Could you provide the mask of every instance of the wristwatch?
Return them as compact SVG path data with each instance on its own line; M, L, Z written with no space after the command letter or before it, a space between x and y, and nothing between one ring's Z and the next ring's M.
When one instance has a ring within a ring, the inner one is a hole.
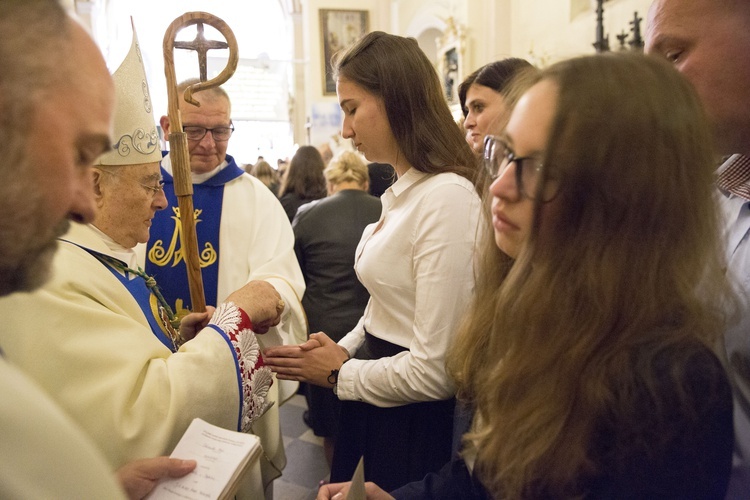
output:
M339 369L330 370L332 371L327 378L328 382L333 384L333 388L332 388L334 395L339 396L337 391L338 387L338 378L340 370L344 363L346 363L350 358L345 359Z

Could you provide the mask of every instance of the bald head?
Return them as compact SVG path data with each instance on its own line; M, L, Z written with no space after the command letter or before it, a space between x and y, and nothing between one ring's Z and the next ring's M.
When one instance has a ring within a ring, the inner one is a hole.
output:
M722 154L742 153L750 156L750 69L750 0L655 0L649 11L646 33L646 52L662 55L672 62L678 70L690 80L700 97L714 127L717 144Z

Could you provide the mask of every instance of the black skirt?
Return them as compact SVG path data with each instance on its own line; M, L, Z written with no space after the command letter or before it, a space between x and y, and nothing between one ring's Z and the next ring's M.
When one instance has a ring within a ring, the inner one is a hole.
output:
M413 481L421 480L428 473L437 471L451 459L451 450L455 399L415 403L389 408L381 408L364 402L342 401L338 436L331 469L331 482L343 482L351 479L360 457L364 457L365 480L374 482L388 492ZM366 334L366 343L357 353L357 359L377 359L393 355L406 349Z
M314 434L319 437L325 437L336 438L338 434L341 402L333 393L332 389L318 386L311 384L307 384L306 391L306 399L308 406L308 424L312 429Z

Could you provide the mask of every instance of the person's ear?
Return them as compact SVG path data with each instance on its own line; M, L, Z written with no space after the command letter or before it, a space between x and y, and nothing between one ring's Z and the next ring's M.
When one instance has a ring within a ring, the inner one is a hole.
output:
M98 208L101 207L104 196L104 192L106 188L103 180L104 176L102 171L96 168L92 169L93 182L94 200Z
M170 124L168 116L165 115L161 116L159 123L164 133L165 138L168 138L170 132L169 127L170 129Z

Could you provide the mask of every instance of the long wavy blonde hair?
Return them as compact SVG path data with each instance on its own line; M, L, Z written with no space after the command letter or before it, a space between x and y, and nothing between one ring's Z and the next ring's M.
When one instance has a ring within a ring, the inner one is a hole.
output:
M585 495L580 485L600 472L593 446L595 426L607 412L621 412L630 403L617 389L631 387L637 376L653 389L652 373L633 373L630 356L638 346L649 345L646 356L685 340L711 344L723 330L732 293L722 270L718 214L714 198L711 136L698 99L686 81L665 62L640 55L582 56L545 69L540 77L557 85L559 96L544 160L545 173L553 172L560 181L560 192L554 202L555 220L540 231L539 203L535 207L534 229L515 263L498 250L491 235L484 244L475 298L465 325L448 357L448 370L457 381L460 395L474 404L481 427L466 437L478 448L476 469L482 482L494 496L509 498L567 498Z

